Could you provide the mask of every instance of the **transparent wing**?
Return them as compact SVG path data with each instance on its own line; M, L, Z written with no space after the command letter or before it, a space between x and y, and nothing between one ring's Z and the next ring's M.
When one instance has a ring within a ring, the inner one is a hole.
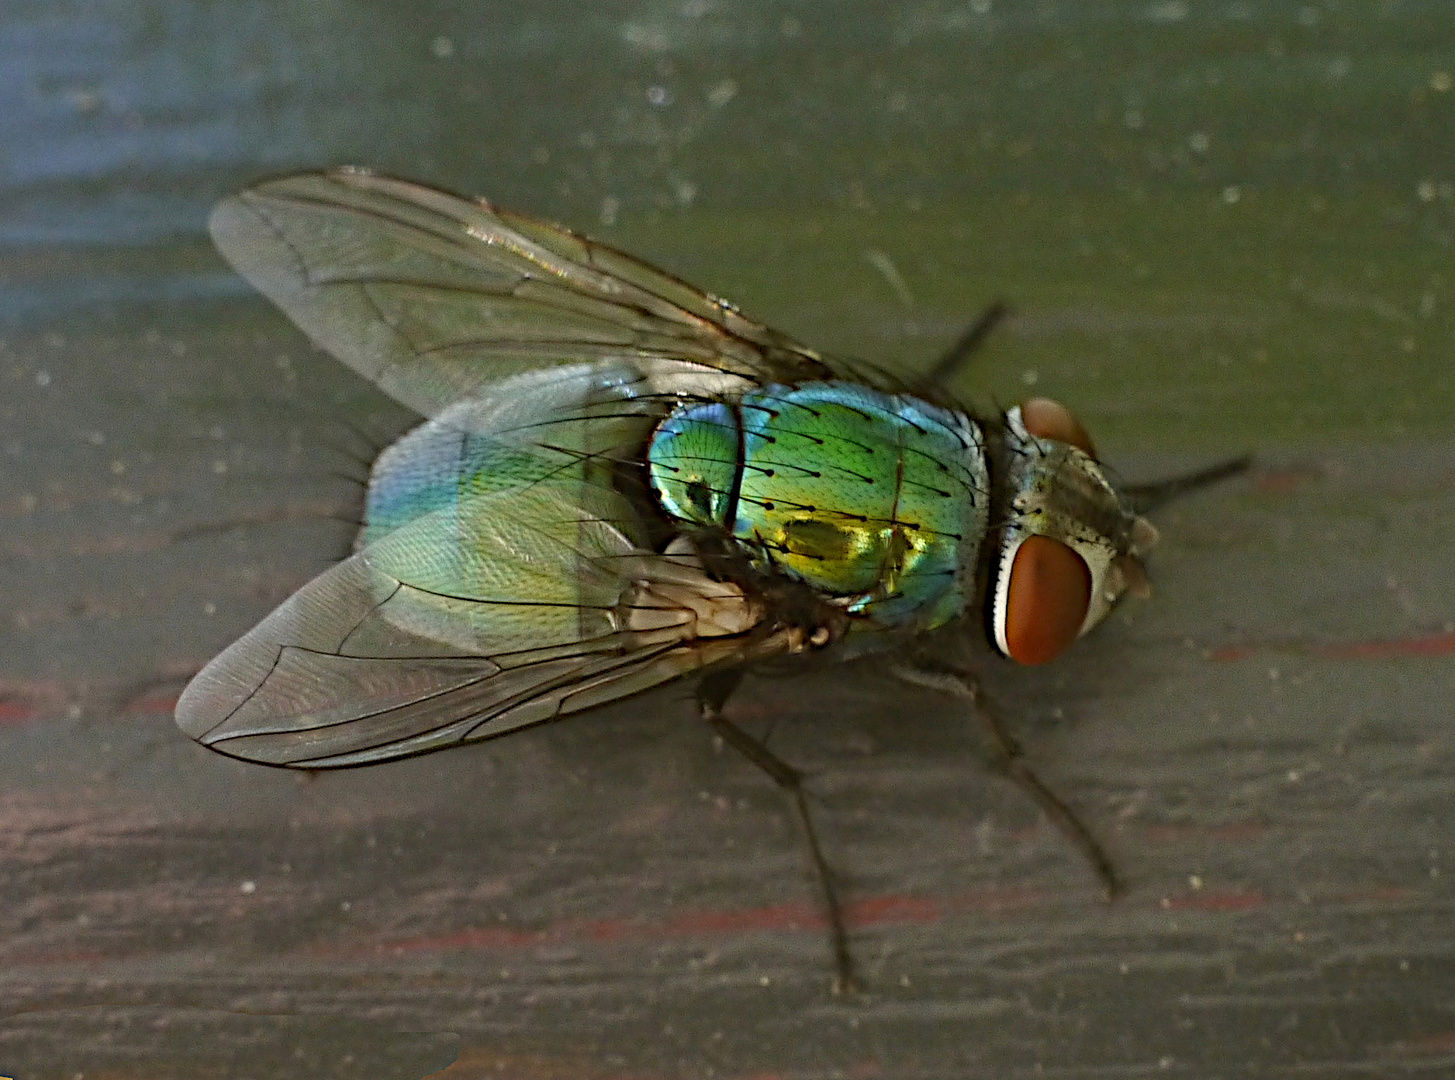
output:
M548 365L616 361L670 360L701 365L756 381L794 382L831 376L829 365L815 352L746 317L733 308L634 258L553 225L413 184L351 168L282 178L258 185L218 204L210 220L211 234L225 258L323 347L405 404L430 417L456 401L475 396L511 374Z
M177 723L193 738L228 755L271 764L315 768L366 764L491 737L617 699L724 660L773 656L788 649L788 637L765 623L763 605L735 586L710 579L693 557L660 555L640 548L629 535L634 515L623 497L571 467L575 456L501 441L491 451L474 450L477 472L458 475L454 497L439 496L350 558L316 578L207 666L189 685L177 705Z

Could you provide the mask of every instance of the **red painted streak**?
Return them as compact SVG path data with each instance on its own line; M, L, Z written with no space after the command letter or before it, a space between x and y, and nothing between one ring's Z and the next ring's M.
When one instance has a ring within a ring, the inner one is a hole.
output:
M1321 472L1308 469L1292 469L1290 470L1266 470L1255 475L1253 482L1255 489L1262 493L1271 494L1291 494L1305 484L1321 478Z
M1426 637L1322 646L1317 654L1334 658L1380 659L1395 657L1455 655L1455 631Z
M1403 1040L1393 1045L1393 1052L1402 1055L1441 1055L1455 1053L1455 1032L1442 1032L1433 1034L1410 1040Z
M37 966L79 964L97 964L116 961L120 957L93 950L71 950L46 953L26 954L18 954L8 957L6 961L7 965L30 965Z
M852 924L858 925L915 924L922 925L938 923L944 918L945 904L934 899L903 896L885 896L856 902L849 905L845 913L846 919Z
M1338 902L1348 904L1375 902L1376 903L1392 903L1404 901L1420 895L1409 888L1397 886L1388 886L1353 892L1338 894L1336 898Z
M1240 911L1267 906L1270 902L1268 897L1257 893L1224 892L1196 892L1168 898L1163 905L1168 910Z
M1153 842L1177 842L1190 840L1200 842L1216 841L1233 842L1253 839L1261 836L1268 831L1267 825L1255 822L1242 822L1219 826L1201 827L1172 825L1150 826L1143 830L1144 839Z
M491 927L467 930L447 935L438 935L380 943L372 947L372 951L399 954L417 952L531 947L570 936L563 933L564 924L547 930L518 930ZM346 950L325 946L317 946L307 950L313 954L327 955Z
M1217 661L1240 661L1266 652L1295 653L1330 659L1382 659L1455 655L1455 632L1446 632L1430 636L1358 642L1320 644L1276 643L1225 646L1212 650L1209 654L1210 659Z
M808 904L787 904L735 911L701 911L685 913L660 924L628 919L563 922L539 929L521 930L503 927L488 927L367 945L319 944L308 951L319 956L366 952L400 955L424 952L530 948L552 943L645 940L775 931L821 931L825 921L816 907ZM983 890L948 898L929 898L894 895L871 898L848 905L845 920L853 928L889 925L933 925L964 910L1025 909L1047 901L1049 894L1029 889ZM1272 904L1270 897L1254 893L1192 893L1159 903L1160 908L1219 912L1242 911Z
M1223 646L1208 652L1209 659L1222 662L1239 661L1256 655L1260 650L1252 646Z
M0 701L0 723L28 722L37 719L41 716L41 712L30 704L11 701Z
M139 698L127 704L124 711L129 714L162 715L174 714L179 695L175 693L165 694L151 695Z
M67 705L73 698L65 686L58 682L22 680L11 680L0 678L0 723L12 723L27 722L42 718L64 715Z
M695 912L676 917L658 929L667 936L694 936L725 933L743 933L768 930L818 928L823 926L824 921L818 909L804 902L746 910L722 912ZM597 940L602 937L598 929Z

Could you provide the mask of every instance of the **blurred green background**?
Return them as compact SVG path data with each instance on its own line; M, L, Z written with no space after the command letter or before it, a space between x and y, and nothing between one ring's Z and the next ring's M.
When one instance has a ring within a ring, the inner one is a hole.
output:
M559 220L644 254L818 345L907 366L926 363L986 301L1003 296L1019 314L969 388L1006 400L1032 386L1072 400L1108 446L1203 449L1429 436L1448 430L1453 395L1442 392L1455 317L1449 260L1455 208L1455 8L1441 0L1206 0L984 0L883 4L684 0L643 3L320 3L10 1L0 17L0 317L18 324L120 315L137 303L242 295L201 238L206 209L219 195L268 173L347 162L393 171Z

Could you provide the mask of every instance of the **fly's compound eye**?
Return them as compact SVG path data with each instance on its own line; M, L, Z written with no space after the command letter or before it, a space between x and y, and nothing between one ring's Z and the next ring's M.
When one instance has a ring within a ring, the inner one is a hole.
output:
M1060 403L1048 398L1031 398L1020 404L1022 422L1027 432L1034 437L1062 442L1078 448L1094 459L1096 455L1094 445L1085 428L1070 410Z
M1091 597L1092 575L1084 559L1067 544L1043 535L1030 535L1017 548L995 612L997 644L1003 653L1020 663L1030 665L1046 663L1060 654L1078 635L1086 619Z

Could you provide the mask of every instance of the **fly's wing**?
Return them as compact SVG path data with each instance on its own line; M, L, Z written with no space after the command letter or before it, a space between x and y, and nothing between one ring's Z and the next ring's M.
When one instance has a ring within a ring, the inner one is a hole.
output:
M500 443L475 475L461 477L455 496L408 520L308 584L202 670L177 703L177 722L188 735L227 755L268 764L315 768L366 764L483 739L610 701L727 659L769 657L789 649L788 635L765 622L763 605L735 586L709 579L695 558L654 554L637 546L623 529L633 520L625 500L611 489L591 483L549 451Z
M239 272L284 310L315 341L401 402L430 417L518 372L551 365L602 361L684 361L756 381L794 382L831 376L831 370L816 353L641 261L556 226L413 184L352 168L273 179L225 200L213 212L209 226L218 248Z

